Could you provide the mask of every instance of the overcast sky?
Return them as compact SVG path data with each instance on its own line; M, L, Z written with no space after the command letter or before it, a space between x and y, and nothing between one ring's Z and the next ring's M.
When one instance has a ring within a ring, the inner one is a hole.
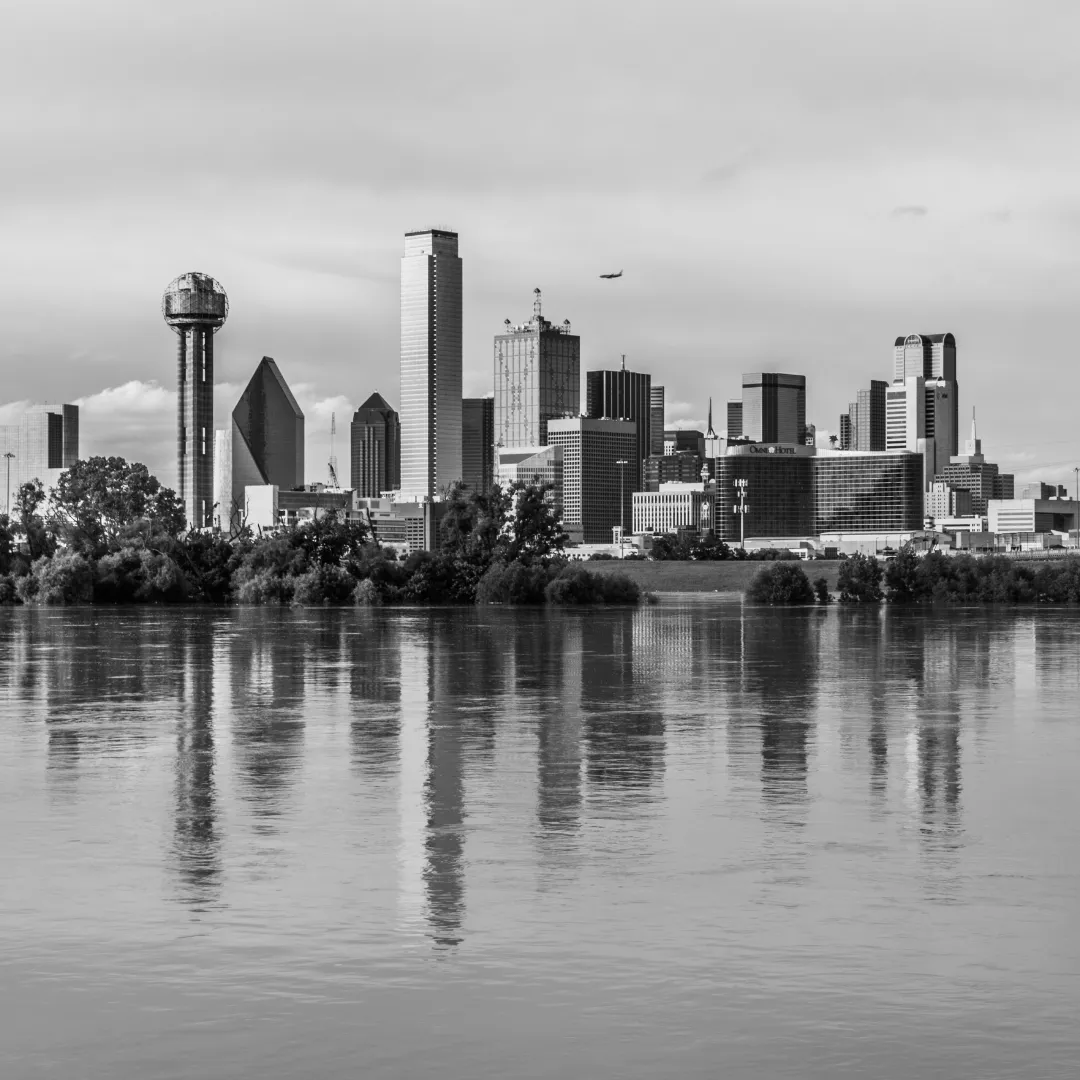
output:
M617 364L620 355L667 387L670 421L704 421L707 400L739 395L740 372L765 368L807 375L808 419L827 430L870 378L890 378L892 342L899 333L953 331L957 336L962 428L975 405L986 454L1019 476L1071 483L1080 458L1080 375L1074 343L1080 283L1080 140L1078 136L1080 3L1052 0L714 0L710 3L478 2L135 3L38 1L6 8L0 48L0 300L3 420L23 401L80 401L83 453L122 453L175 482L175 339L160 318L160 292L176 274L197 268L218 277L230 294L231 317L217 339L217 425L221 428L262 354L274 356L308 416L307 479L323 479L331 411L339 417L338 457L345 463L350 410L375 389L398 404L399 271L403 232L436 224L459 231L465 283L465 394L491 392L493 334L530 314L533 287L543 288L546 315L581 334L583 369ZM623 269L621 281L600 281L599 273Z

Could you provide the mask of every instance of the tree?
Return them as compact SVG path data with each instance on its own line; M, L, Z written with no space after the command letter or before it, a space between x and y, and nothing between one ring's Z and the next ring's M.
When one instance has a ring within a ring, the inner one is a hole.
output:
M49 534L45 523L38 512L45 500L45 493L41 482L35 479L21 484L16 493L16 507L18 522L15 532L25 537L30 561L36 560L46 555L51 555L55 548L55 544Z
M561 553L570 538L561 524L561 514L550 495L554 488L553 484L529 485L519 482L512 486L510 494L511 508L502 537L503 554L508 561L537 559L544 560Z
M839 599L841 603L880 603L883 598L881 583L883 572L882 566L875 557L856 552L842 563L838 576Z
M140 463L129 463L121 457L95 457L78 461L62 474L51 494L50 524L55 534L75 550L90 555L97 556L117 547L122 540L141 528L150 534L176 538L185 528L184 506L173 490L165 487Z
M780 605L812 604L815 600L815 593L806 575L801 566L790 561L780 560L771 563L755 576L746 592L746 598L753 603Z
M888 601L895 603L911 603L917 600L921 592L919 574L920 560L909 542L902 546L895 559L887 563L884 572L884 577Z

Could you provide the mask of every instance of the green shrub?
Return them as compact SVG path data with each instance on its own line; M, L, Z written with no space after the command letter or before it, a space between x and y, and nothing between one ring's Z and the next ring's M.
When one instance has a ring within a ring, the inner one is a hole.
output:
M841 603L880 603L883 598L882 584L883 568L876 558L860 553L856 553L842 563L838 576L839 599Z
M369 607L380 606L384 601L378 587L370 577L356 584L353 595L353 602L359 606Z
M186 581L177 564L166 554L144 548L125 547L97 559L94 569L93 599L95 603L175 602L183 600L187 597Z
M641 588L631 579L622 573L602 574L588 571L581 563L571 563L561 569L545 588L545 597L548 603L561 606L589 604L636 605L641 601Z
M17 595L25 604L46 605L65 605L90 602L93 598L93 571L90 563L84 556L75 552L67 552L51 557L43 556L33 562L30 574L19 579L16 586Z
M819 604L827 604L831 602L831 596L827 580L823 575L814 580L813 585L814 593Z
M18 600L16 589L16 581L11 575L0 575L0 605L9 604L15 604Z
M526 564L520 561L508 563L494 563L480 579L476 592L476 603L481 604L542 604L545 600L545 590L556 570L537 563Z
M778 605L796 605L813 603L815 599L814 590L801 566L786 560L778 560L757 573L746 591L746 599L754 603Z
M292 602L297 605L315 605L330 604L341 605L353 602L357 583L351 574L342 567L329 564L318 564L294 579Z

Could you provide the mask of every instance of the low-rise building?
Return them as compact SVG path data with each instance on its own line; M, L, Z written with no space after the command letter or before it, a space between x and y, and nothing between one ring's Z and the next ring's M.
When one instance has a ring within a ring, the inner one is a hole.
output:
M517 447L508 449L501 447L497 449L495 481L502 486L518 482L540 487L550 485L555 505L561 507L563 490L563 449L559 445L545 446Z
M987 513L990 531L999 534L1040 534L1053 532L1067 534L1076 530L1078 503L1073 500L1054 498L1042 499L1029 498L1025 499L989 499Z
M715 528L715 485L703 483L660 483L658 491L638 492L633 493L632 533L674 533L685 530L707 533Z

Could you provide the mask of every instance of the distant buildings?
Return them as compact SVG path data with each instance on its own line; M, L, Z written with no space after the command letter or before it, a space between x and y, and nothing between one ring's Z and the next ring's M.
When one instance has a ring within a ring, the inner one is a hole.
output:
M644 461L644 492L655 492L660 490L661 485L672 483L695 483L700 481L703 459L701 455L691 450L680 450L666 455L651 455Z
M635 422L600 418L578 417L548 421L548 445L561 447L563 458L563 523L573 542L602 543L611 542L613 527L621 525L628 530L631 526L634 463L637 452L638 427Z
M400 486L401 438L399 415L378 392L370 395L354 413L350 426L350 484L360 498L378 498L383 492L396 489Z
M731 440L740 439L743 435L743 403L741 399L728 400L726 409L727 413L726 421L727 425L726 437Z
M458 255L458 234L435 229L407 233L401 267L401 356L400 360L401 492L421 498L441 495L462 478L462 262Z
M10 511L13 495L23 483L39 479L47 493L63 472L79 459L79 408L74 404L32 406L23 413L17 424L0 426L0 480L5 486L4 510Z
M490 397L466 398L462 400L462 485L474 491L487 491L494 481L494 400Z
M806 422L806 376L772 372L756 372L742 375L742 435L756 442L798 444L804 441ZM731 425L729 413L729 438L733 437L730 430Z
M662 483L656 491L636 492L633 496L633 533L670 534L685 530L703 534L713 529L716 494L713 485L699 482Z
M178 407L177 430L177 492L184 504L188 528L201 528L210 524L213 504L213 435L214 336L228 317L228 299L222 286L207 274L191 272L175 278L165 290L162 302L163 318L178 336L177 371Z
M665 387L653 385L650 389L650 442L648 455L664 455L665 409Z
M886 450L886 394L889 384L882 380L872 380L869 389L858 391L856 402L851 403L847 414L840 417L841 449L876 452Z
M604 418L633 421L637 440L636 448L631 455L632 464L627 476L633 490L640 490L642 481L642 463L651 445L651 376L646 373L626 371L624 357L622 369L616 370L593 370L586 374L586 415L594 419Z
M539 487L551 484L552 500L556 506L562 507L564 478L563 448L557 445L530 447L519 447L508 449L499 448L496 469L496 481L503 486L519 482Z
M234 505L240 504L247 486L273 485L285 491L304 487L304 415L273 359L264 355L232 413L231 466L231 488Z
M965 454L953 456L936 474L935 479L944 482L954 489L968 490L971 494L972 513L983 516L987 514L989 501L997 499L1012 500L1014 493L1014 477L1010 474L1001 474L997 465L986 461L982 451L981 441L977 436L975 420L973 413L970 439L965 443Z
M580 338L572 333L569 320L557 325L542 317L541 291L534 290L534 312L529 321L514 326L507 318L505 332L494 337L494 441L506 448L546 445L547 422L553 418L572 416L580 414Z

